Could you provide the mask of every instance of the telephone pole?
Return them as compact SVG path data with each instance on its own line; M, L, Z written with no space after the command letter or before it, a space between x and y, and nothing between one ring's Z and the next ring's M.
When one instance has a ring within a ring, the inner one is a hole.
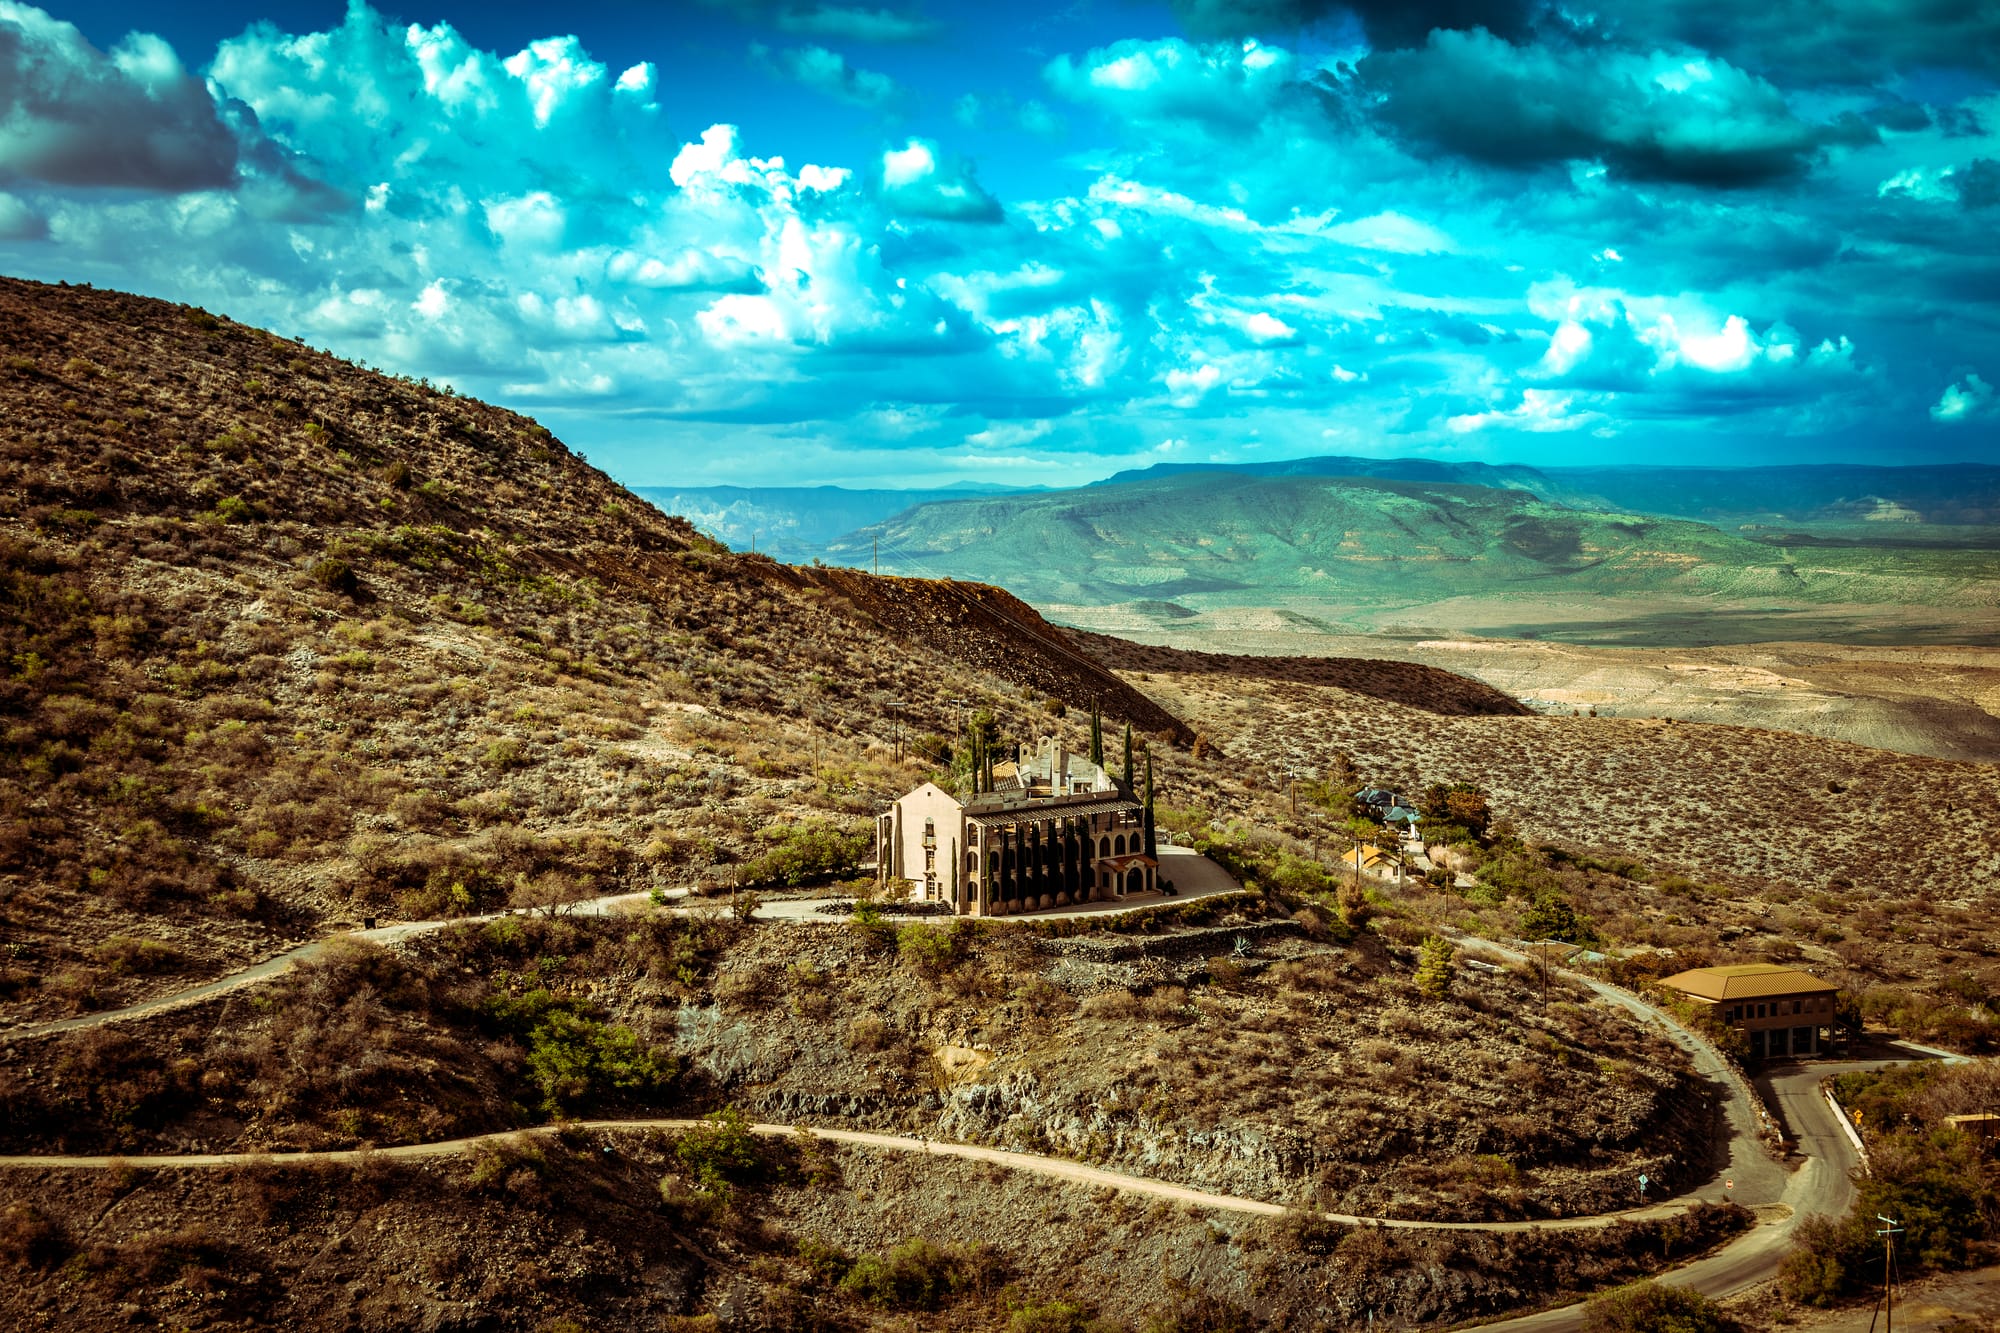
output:
M879 577L879 535L873 538L872 572L874 576Z
M1895 1276L1893 1237L1903 1230L1896 1220L1878 1214L1876 1219L1883 1224L1875 1233L1884 1239L1884 1288L1881 1309L1884 1316L1884 1333L1893 1333L1893 1304ZM1874 1321L1871 1316L1871 1330Z

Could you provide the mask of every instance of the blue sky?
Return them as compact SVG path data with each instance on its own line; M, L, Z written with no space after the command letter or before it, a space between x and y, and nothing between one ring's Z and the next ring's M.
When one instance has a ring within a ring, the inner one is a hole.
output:
M717 0L704 4L261 4L238 0L36 6L0 0L0 270L194 301L389 370L427 377L534 414L628 484L1078 482L1148 463L1359 453L1556 464L2000 461L2000 14L1976 0L1777 0L1740 10L1696 0L1417 0L946 5L935 0Z

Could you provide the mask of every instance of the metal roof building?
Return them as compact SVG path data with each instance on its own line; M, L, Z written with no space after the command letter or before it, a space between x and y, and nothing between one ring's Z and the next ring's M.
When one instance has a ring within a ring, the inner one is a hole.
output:
M1774 964L1760 963L1691 969L1661 979L1659 985L1702 1005L1745 1034L1751 1057L1758 1060L1818 1054L1824 1042L1832 1036L1835 996L1841 988L1801 970Z

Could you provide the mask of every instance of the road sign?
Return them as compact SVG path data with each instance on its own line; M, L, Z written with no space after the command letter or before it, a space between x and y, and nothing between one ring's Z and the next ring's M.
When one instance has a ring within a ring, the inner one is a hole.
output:
M1733 1179L1725 1179L1725 1190L1733 1190Z

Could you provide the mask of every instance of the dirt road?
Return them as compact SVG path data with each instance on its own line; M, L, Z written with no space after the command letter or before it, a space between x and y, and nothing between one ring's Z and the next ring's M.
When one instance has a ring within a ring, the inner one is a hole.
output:
M343 932L298 946L218 979L115 1009L0 1030L0 1042L38 1038L139 1018L202 1002L217 995L265 982L345 941L364 941L385 944L462 923L484 923L504 916L524 914L526 908L475 916L398 923L369 929ZM647 899L644 893L626 893L572 904L563 910L575 915L607 915Z
M398 923L366 930L350 931L309 942L218 979L112 1010L0 1029L0 1042L44 1037L154 1015L276 978L297 964L311 960L339 941L355 940L386 944L460 923L483 923L530 909L466 917ZM1074 909L1034 913L1031 920L1139 911L1240 891L1240 886L1217 865L1188 848L1162 846L1163 875L1174 880L1179 891L1175 897L1150 896L1138 903L1096 903ZM821 899L779 899L760 906L754 916L761 921L837 922L840 918L820 914ZM649 900L646 893L625 893L571 904L560 910L569 915L611 915ZM688 897L686 890L669 893L676 901Z
M1070 1160L971 1145L865 1131L806 1127L818 1139L857 1147L985 1162L1036 1175L1220 1211L1259 1216L1281 1216L1291 1210L1280 1204L1199 1190L1162 1181L1108 1171ZM353 1164L363 1161L426 1159L466 1153L481 1144L555 1132L547 1127L386 1148L278 1154L248 1152L151 1156L0 1156L0 1168L93 1170L134 1168L184 1170L283 1165ZM1621 1223L1673 1217L1687 1210L1693 1200L1679 1200L1607 1214L1515 1222L1454 1222L1365 1217L1340 1213L1323 1214L1327 1220L1344 1225L1416 1230L1497 1232L1600 1229ZM682 1118L578 1122L583 1129L610 1134L689 1130L705 1122ZM772 1137L797 1134L797 1126L760 1123L749 1126L754 1134Z

